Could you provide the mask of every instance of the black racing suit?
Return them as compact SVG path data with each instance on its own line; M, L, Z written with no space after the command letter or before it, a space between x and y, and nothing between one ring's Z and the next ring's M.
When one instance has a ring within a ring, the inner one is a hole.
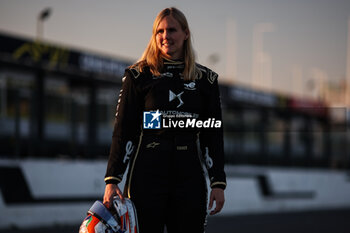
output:
M223 136L222 124L217 123L222 120L217 74L204 66L196 64L197 73L195 81L184 81L182 74L184 67L183 62L165 60L163 69L160 76L154 76L147 67L141 73L138 66L126 69L118 101L112 142L105 180L104 182L118 184L121 180L129 162L128 174L124 192L133 201L136 206L141 233L154 232L162 232L166 224L168 233L177 232L204 232L204 226L207 208L207 188L202 164L202 160L208 171L211 189L215 187L226 189L226 179L224 171ZM145 129L144 118L145 111L162 114L160 118L154 118L164 126L159 129ZM173 124L182 120L186 123L186 119L190 119L192 123L180 127ZM211 126L217 124L217 128L204 127L205 124ZM202 120L202 124L196 125L195 122ZM197 152L199 146L201 154Z

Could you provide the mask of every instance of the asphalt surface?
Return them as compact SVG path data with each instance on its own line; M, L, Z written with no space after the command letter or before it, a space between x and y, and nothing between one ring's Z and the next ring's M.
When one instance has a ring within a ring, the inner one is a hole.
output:
M350 233L350 209L343 209L341 210L328 210L304 212L282 213L264 214L244 215L209 217L206 233ZM0 230L0 233L78 233L79 229L78 225L74 226L58 226L51 228L32 229L22 230L16 229Z
M275 214L254 215L238 216L231 216L219 217L210 219L208 225L206 233L285 233L350 233L350 209L345 210L335 210L311 212L285 213Z

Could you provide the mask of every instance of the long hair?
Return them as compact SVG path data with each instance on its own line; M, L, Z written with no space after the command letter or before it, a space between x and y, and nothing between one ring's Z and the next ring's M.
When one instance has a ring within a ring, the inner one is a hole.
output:
M178 21L182 29L183 30L188 32L189 36L184 42L183 48L184 62L185 67L183 74L185 80L194 80L196 76L195 54L192 45L190 32L187 20L185 16L181 11L174 7L163 9L157 16L154 21L152 35L148 44L137 64L141 72L147 66L149 67L152 74L158 76L160 75L160 72L163 67L163 58L161 52L157 46L156 41L157 28L162 20L167 16L171 16Z

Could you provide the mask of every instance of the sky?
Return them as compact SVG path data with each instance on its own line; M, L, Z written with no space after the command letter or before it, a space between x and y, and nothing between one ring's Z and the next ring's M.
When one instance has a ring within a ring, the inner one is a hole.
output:
M43 38L51 43L94 52L99 54L135 60L140 57L150 38L154 19L159 11L166 7L174 6L183 11L188 20L197 57L197 61L219 73L221 82L233 83L276 92L304 96L310 94L310 87L315 92L320 82L334 83L346 78L347 57L348 25L350 14L350 1L346 0L201 0L137 0L4 0L0 0L0 31L30 38L36 37L36 23L38 12L47 7L52 7L52 14L44 23L44 33Z

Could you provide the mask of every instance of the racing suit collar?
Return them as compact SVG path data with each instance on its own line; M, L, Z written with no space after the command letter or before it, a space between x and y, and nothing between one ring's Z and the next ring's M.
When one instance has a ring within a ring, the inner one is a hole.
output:
M174 60L163 57L164 63L166 65L168 64L173 65L184 64L184 63L183 59L178 59Z

